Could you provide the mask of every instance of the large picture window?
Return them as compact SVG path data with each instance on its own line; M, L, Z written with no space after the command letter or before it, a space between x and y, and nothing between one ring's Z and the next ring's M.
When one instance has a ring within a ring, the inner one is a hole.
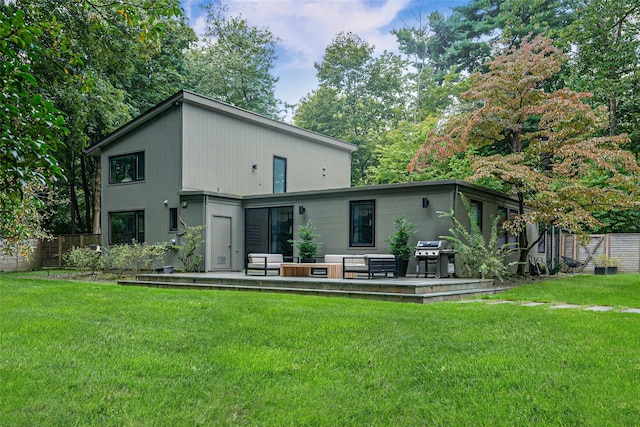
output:
M114 212L109 214L110 238L109 244L129 244L134 242L144 242L144 211L130 211L128 212Z
M355 247L371 247L375 245L375 200L367 200L365 201L354 201L350 202L350 216L349 245Z
M273 193L286 193L287 168L287 159L285 158L275 156L273 164Z
M110 184L140 181L145 180L145 163L144 152L140 152L131 154L109 157L110 170L109 181Z

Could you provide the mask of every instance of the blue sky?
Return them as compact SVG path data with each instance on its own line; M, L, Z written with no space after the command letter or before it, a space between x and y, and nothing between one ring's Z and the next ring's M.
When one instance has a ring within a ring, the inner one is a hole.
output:
M261 28L266 27L281 40L276 52L279 59L272 73L280 79L276 87L276 97L290 103L296 103L318 86L313 63L321 61L325 49L340 31L350 31L356 33L370 44L375 45L377 54L385 50L397 51L395 38L389 31L407 25L411 26L417 23L415 16L421 14L425 15L434 10L438 10L445 14L450 14L452 7L467 3L467 0L268 0L223 0L232 15L241 14L250 24ZM204 31L205 19L201 5L209 3L209 0L180 0L190 24L199 35Z

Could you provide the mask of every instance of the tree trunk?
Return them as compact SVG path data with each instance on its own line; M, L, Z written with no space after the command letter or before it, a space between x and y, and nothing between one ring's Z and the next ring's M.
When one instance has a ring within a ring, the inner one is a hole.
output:
M70 234L77 234L77 217L76 213L78 212L77 207L77 196L75 190L75 171L73 168L73 162L71 162L70 174L68 178L69 191L70 203Z
M609 99L609 136L615 136L617 131L617 101L615 93L611 93Z
M93 168L94 175L93 178L93 231L94 234L101 234L101 163L100 159L96 159L98 160L94 160L95 164L95 168Z
M87 169L87 160L84 154L81 157L81 169L82 187L84 195L84 218L85 216L84 225L85 223L84 231L88 231L89 225L92 224L91 218L92 210L91 204L92 200L91 190L89 184L89 173L90 173Z
M528 239L526 225L525 228L518 233L519 262L517 270L517 274L520 276L525 276L526 272L526 268L528 265ZM519 215L523 216L525 212L524 199L524 195L522 192L518 192L517 195L519 206Z

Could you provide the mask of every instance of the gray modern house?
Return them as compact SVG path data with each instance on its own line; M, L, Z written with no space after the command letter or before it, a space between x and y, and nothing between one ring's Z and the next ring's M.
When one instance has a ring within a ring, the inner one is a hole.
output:
M384 241L393 231L393 217L402 214L420 230L414 240L436 240L449 233L450 221L437 213L454 210L461 222L468 222L467 214L462 205L460 193L470 200L473 214L485 234L489 233L492 219L499 215L505 218L517 211L517 203L504 195L460 181L419 182L350 188L351 156L356 147L351 144L286 124L186 91L181 91L117 130L97 144L87 149L87 154L101 157L102 177L102 237L104 246L135 241L179 243L186 227L204 225L203 271L243 269L247 252L262 252L295 255L289 240L295 238L299 226L311 221L322 241L321 253L356 254L388 252L388 248ZM179 265L174 253L169 263ZM505 234L501 237L506 241L514 238Z

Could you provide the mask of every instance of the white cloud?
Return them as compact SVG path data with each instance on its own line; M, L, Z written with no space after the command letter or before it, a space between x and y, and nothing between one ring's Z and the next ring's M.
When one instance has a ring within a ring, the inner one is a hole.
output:
M339 32L352 32L357 34L369 43L376 46L377 53L396 48L395 37L386 29L409 4L409 0L366 1L362 0L304 0L300 1L288 0L230 0L228 3L231 14L239 13L253 25L260 27L268 27L275 36L281 39L281 68L307 68L312 66L314 61L321 60L325 49Z
M280 78L276 88L276 97L291 103L296 103L304 96L311 92L317 85L313 64L322 60L326 48L340 32L353 32L376 48L376 54L381 54L384 50L397 51L396 38L389 32L392 28L401 26L400 15L408 10L446 8L463 0L221 0L228 6L230 15L241 15L252 25L262 28L267 28L281 41L276 49L278 60L272 73ZM181 0L191 26L198 35L203 35L206 23L206 15L200 5L209 3L209 0Z

